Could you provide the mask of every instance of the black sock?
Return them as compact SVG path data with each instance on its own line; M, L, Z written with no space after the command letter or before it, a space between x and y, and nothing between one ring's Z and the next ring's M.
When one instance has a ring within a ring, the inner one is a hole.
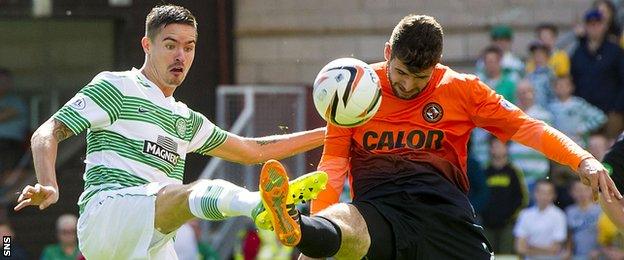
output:
M301 215L299 221L301 229L302 237L297 247L301 252L303 254L309 257L316 258L321 258L330 257L336 254L340 248L341 242L341 232L339 227L330 220L319 216L310 217Z

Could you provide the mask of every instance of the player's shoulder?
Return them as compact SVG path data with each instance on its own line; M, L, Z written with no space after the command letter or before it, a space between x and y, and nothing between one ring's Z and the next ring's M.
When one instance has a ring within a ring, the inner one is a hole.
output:
M131 71L102 71L93 78L89 84L92 85L102 85L115 88L121 91L125 90L125 85L126 85L134 81L133 72Z
M442 83L451 84L459 86L468 86L476 84L480 80L477 76L473 74L464 73L456 71L451 68L444 65L438 64L437 68L445 70L443 80L442 78Z
M443 73L438 85L439 88L444 88L462 92L468 91L478 85L479 80L477 76L470 74L458 72L447 66L441 64L437 64L435 69L440 72Z

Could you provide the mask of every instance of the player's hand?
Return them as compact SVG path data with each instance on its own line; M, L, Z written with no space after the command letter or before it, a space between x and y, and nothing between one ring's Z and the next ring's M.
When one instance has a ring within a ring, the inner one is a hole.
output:
M594 158L588 158L581 161L581 162L578 168L578 173L582 183L591 187L593 192L593 197L594 201L598 201L598 192L602 193L605 198L607 202L612 202L611 198L623 199L620 193L617 189L612 179L610 178L608 170L597 160Z
M59 197L58 190L55 186L45 186L37 183L34 187L30 185L26 186L22 191L17 200L18 204L13 210L18 211L25 207L30 206L38 206L40 210L42 210L53 204L57 202Z

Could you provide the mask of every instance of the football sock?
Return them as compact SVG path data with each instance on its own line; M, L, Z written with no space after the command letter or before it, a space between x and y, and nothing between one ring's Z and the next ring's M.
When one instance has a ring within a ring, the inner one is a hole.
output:
M238 216L246 216L251 217L251 213L254 208L258 206L261 201L258 192L252 192L224 180L217 179L215 180L200 180L194 185L188 199L190 211L195 216L202 219L211 220L221 220L229 217Z
M301 252L303 254L309 257L316 258L321 258L330 257L336 254L340 248L341 244L341 232L339 227L332 221L326 218L318 216L310 217L301 215L299 221L301 229L301 239L297 247Z

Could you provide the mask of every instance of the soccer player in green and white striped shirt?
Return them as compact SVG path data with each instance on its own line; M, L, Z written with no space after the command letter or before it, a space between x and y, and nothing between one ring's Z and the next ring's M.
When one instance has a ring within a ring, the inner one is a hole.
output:
M146 32L140 43L146 55L142 68L128 71L100 73L36 131L32 139L32 150L38 183L24 188L19 198L15 211L28 206L37 206L43 210L59 199L55 168L58 142L87 130L87 143L86 168L84 173L85 189L78 202L81 214L78 225L78 235L81 252L89 259L121 259L176 258L171 239L180 226L193 217L212 220L241 215L252 217L252 211L262 205L257 192L252 192L223 180L202 180L186 185L182 184L186 154L192 152L246 164L260 163L272 158L283 158L321 146L324 136L324 128L305 132L256 138L245 138L223 131L201 114L190 109L184 103L174 100L173 93L183 81L193 62L197 37L197 24L194 16L186 8L170 5L154 7L146 18Z

